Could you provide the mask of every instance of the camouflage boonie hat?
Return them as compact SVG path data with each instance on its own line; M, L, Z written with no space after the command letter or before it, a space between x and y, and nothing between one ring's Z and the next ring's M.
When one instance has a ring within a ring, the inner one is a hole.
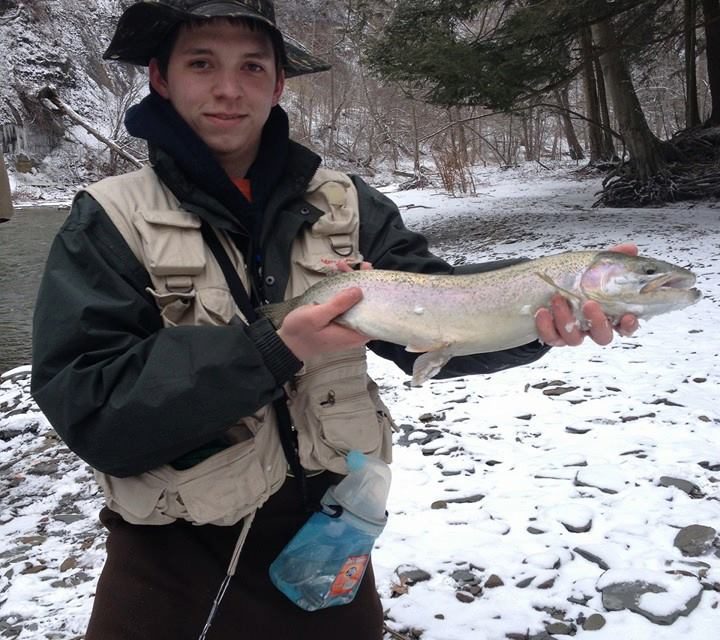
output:
M193 20L218 17L247 18L266 24L279 45L283 55L282 65L285 70L286 78L323 71L330 68L329 64L310 53L296 41L283 35L276 25L273 0L142 0L130 6L119 19L114 36L102 58L146 66L165 39L179 24Z

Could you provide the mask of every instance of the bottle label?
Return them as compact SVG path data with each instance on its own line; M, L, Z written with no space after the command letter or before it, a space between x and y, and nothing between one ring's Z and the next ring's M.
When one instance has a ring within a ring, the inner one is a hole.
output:
M347 595L354 592L362 579L370 556L366 554L348 557L335 578L330 588L329 594L331 597L338 596Z

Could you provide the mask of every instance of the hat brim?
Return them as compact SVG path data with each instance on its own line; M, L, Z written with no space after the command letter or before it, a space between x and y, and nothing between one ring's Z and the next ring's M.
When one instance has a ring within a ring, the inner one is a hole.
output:
M246 7L241 7L236 3L219 1L206 3L189 11L184 11L156 2L135 4L128 8L119 19L116 30L111 42L103 56L104 59L128 63L147 67L150 61L157 53L158 48L179 24L196 19L219 17L236 18L246 18L259 21L268 26L271 31L282 40L286 58L283 65L287 78L330 70L330 65L320 58L313 55L298 43L282 34L273 23L260 14Z

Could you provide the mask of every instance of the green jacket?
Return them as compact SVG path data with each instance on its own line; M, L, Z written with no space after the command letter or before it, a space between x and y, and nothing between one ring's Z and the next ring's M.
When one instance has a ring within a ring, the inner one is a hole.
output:
M69 447L96 469L120 477L138 474L175 460L219 437L241 416L250 415L275 399L301 366L265 319L251 325L163 327L155 301L146 291L150 278L98 203L86 193L79 195L51 247L34 314L32 393L40 408ZM169 156L157 150L153 156L155 170L184 206L212 224L235 233L233 237L253 256L255 295L260 302L281 300L289 274L290 245L302 226L315 223L320 213L303 203L302 196L319 163L319 157L299 144L291 143L284 173L252 234L246 233L230 210L186 180ZM428 273L453 273L453 267L428 251L426 239L406 228L394 203L355 177L360 203L360 251L376 268ZM438 377L478 373L485 374L534 361L548 350L536 342L512 350L454 358ZM410 372L416 356L400 346L379 342L369 344L372 350ZM496 268L498 264L462 265L463 272Z

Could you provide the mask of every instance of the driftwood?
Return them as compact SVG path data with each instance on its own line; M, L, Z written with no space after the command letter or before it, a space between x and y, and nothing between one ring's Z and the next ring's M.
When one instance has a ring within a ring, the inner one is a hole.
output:
M38 92L38 97L47 107L47 101L52 105L51 109L54 111L59 111L70 119L84 128L97 139L121 157L137 167L141 169L143 165L141 161L130 154L114 142L102 134L83 118L78 114L68 105L62 101L53 87L47 86Z
M8 173L5 164L2 149L0 149L0 222L5 222L11 219L14 212Z

